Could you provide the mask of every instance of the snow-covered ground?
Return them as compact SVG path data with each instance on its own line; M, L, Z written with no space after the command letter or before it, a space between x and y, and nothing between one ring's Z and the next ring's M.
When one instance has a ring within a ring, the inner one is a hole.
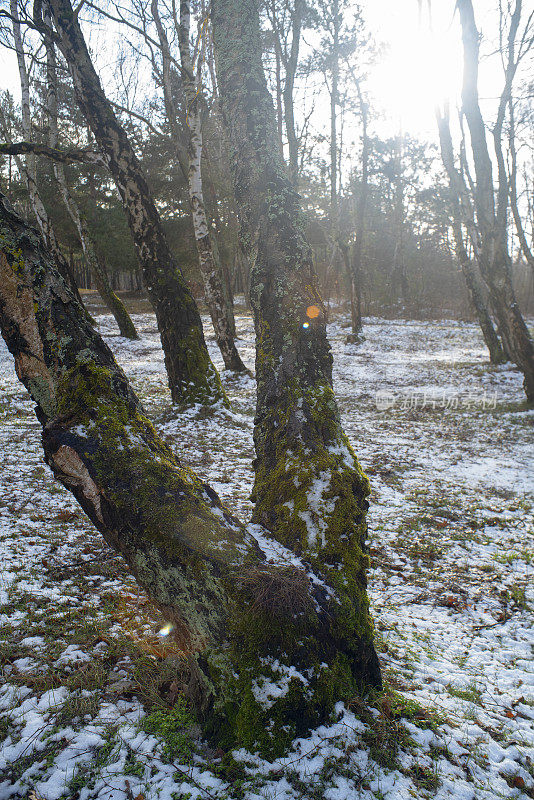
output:
M468 323L366 320L364 345L345 345L346 319L339 313L328 327L335 358L335 387L347 432L373 485L370 526L372 564L369 586L387 692L369 702L337 707L337 718L295 743L292 753L272 764L244 751L224 754L200 742L197 729L177 712L162 718L157 709L176 700L177 652L160 632L161 619L64 489L53 482L41 456L38 422L4 345L0 343L0 670L0 798L138 800L191 798L348 800L362 799L534 797L534 530L533 411L524 410L520 375L508 366L490 367L477 327ZM153 314L134 316L142 338L135 343L119 338L110 315L99 315L99 325L157 426L178 452L244 519L250 512L254 381L222 375L233 405L232 411L191 410L179 416L171 407ZM239 349L253 368L253 329L249 316L238 314ZM223 366L205 319L213 361Z

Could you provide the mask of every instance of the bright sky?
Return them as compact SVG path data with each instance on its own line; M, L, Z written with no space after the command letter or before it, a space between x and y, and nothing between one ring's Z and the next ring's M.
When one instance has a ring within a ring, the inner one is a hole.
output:
M420 16L418 0L360 0L369 27L377 41L386 45L387 50L381 62L375 66L369 80L369 88L374 99L375 111L379 109L385 114L375 125L376 130L383 135L397 133L401 127L404 132L426 139L436 139L434 111L435 104L449 98L452 107L459 102L462 65L461 40L458 15L454 15L455 0L433 0L432 5L432 18L430 23L427 0L422 0L422 12ZM489 102L499 93L502 82L502 74L498 58L484 60L481 66L480 91L483 102ZM496 13L497 0L475 0L475 10L478 28L495 36L497 20ZM8 88L18 97L18 77L13 54L0 49L0 89ZM99 66L109 70L110 64ZM527 12L528 3L523 3Z
M361 0L365 18L377 41L384 42L387 46L385 57L374 69L369 84L376 101L386 112L388 120L383 123L395 133L401 125L404 131L427 138L436 138L435 105L448 99L452 107L459 102L462 78L462 55L461 34L458 15L454 14L455 0L433 0L430 19L426 0L422 0L421 15L417 0ZM498 59L487 59L481 63L480 78L481 102L485 104L499 93L502 82L502 73ZM498 0L476 0L474 4L478 29L493 36L496 32L497 19L495 10Z

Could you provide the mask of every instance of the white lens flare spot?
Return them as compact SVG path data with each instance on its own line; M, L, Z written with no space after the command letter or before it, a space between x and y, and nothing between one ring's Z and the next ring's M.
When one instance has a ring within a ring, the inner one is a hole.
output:
M172 631L174 627L171 623L166 623L159 631L159 635L163 637L167 637Z
M307 322L304 322L302 326L305 330L306 329L310 327L310 324Z

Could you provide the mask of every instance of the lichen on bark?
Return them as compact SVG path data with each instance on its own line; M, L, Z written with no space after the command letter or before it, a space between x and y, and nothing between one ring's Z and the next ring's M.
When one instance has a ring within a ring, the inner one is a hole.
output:
M346 656L351 670L344 686L380 685L381 677L376 656L366 588L367 557L365 547L369 485L342 428L332 386L332 358L327 338L323 303L316 288L310 248L306 240L299 196L290 182L277 145L274 113L263 70L258 7L255 0L212 0L212 17L218 77L223 113L233 148L232 170L241 223L243 244L251 260L251 297L256 333L256 371L258 390L254 434L256 448L253 521L266 527L277 540L301 555L334 587L339 608L333 615L334 638L345 643L337 655L330 654L326 664Z

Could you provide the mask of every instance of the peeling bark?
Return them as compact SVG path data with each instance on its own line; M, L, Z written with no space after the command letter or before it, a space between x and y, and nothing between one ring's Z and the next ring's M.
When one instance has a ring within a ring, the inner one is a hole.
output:
M158 213L140 165L125 131L118 121L104 93L92 63L77 19L68 0L50 0L50 7L60 49L68 64L72 77L77 101L103 154L121 197L138 255L148 293L156 314L173 402L182 404L228 402L217 373L208 355L198 309L175 259L169 248Z

